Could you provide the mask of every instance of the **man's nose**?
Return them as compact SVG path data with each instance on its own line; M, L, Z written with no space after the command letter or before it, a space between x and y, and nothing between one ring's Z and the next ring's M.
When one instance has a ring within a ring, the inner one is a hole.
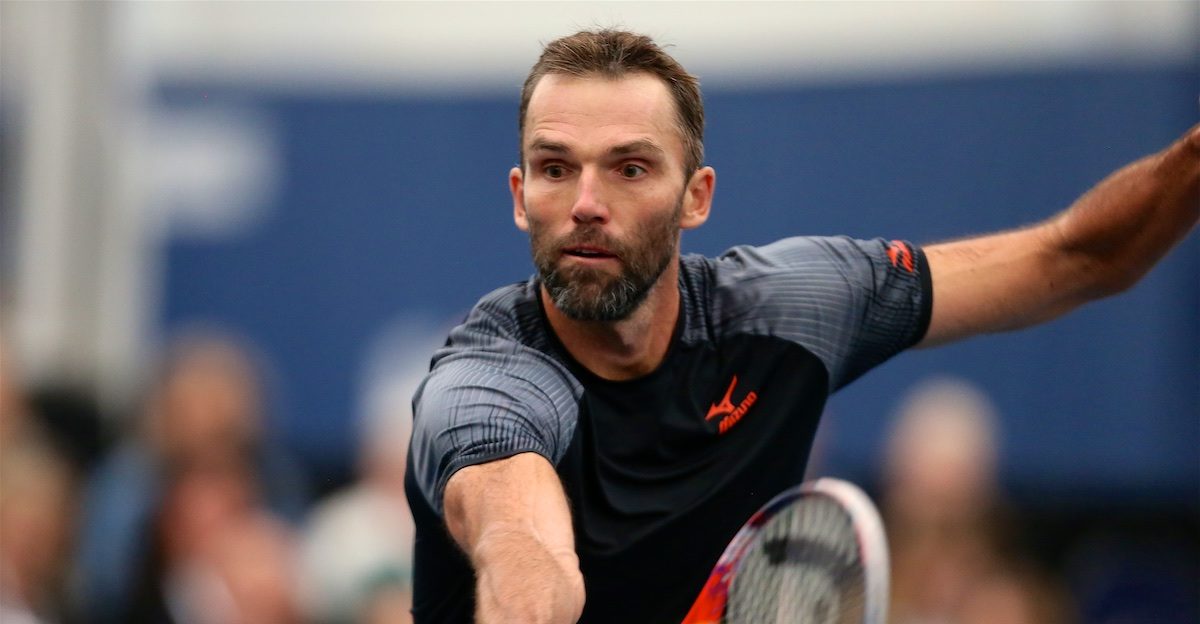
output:
M577 196L573 205L571 214L574 221L578 223L605 223L609 220L610 215L604 195L604 189L598 173L594 169L586 168L580 173Z

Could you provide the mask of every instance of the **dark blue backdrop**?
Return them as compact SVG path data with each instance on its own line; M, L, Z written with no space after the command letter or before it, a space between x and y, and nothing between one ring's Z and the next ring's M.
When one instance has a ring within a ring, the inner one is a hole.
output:
M482 293L524 278L531 272L525 237L513 227L505 175L516 159L516 97L440 98L397 95L301 95L216 85L173 84L160 89L160 106L175 110L235 103L270 117L282 143L283 186L267 222L235 239L201 242L173 238L166 246L163 328L199 319L221 321L253 339L278 371L273 404L278 431L321 475L337 479L348 472L355 443L356 379L369 344L397 315L460 316ZM708 161L719 171L714 214L706 226L684 237L684 250L712 254L738 243L763 243L790 234L845 234L931 241L1031 223L1057 211L1109 171L1172 140L1197 119L1200 63L1117 69L1078 68L830 86L779 86L708 93ZM1041 327L1012 335L981 337L948 348L905 354L846 389L831 402L832 443L827 461L831 471L868 479L876 467L887 419L904 391L921 376L949 372L978 382L995 398L1003 415L1004 478L1018 493L1195 500L1200 484L1200 238L1195 232L1134 290Z

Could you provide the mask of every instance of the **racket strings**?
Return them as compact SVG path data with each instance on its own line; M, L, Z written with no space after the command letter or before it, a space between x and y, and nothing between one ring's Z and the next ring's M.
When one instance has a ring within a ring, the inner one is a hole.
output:
M769 623L788 624L859 624L863 623L865 604L865 572L852 519L840 505L827 497L815 496L802 498L767 521L745 554L733 578L724 622L731 624Z

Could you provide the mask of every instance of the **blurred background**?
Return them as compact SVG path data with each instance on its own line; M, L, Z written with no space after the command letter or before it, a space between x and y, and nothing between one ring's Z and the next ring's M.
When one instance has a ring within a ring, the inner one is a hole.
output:
M1114 168L1167 144L1200 118L1200 2L905 3L3 2L0 18L0 620L7 622L402 622L407 602L409 527L400 489L412 391L445 333L482 294L532 273L526 238L513 227L505 175L517 159L516 114L520 84L544 42L582 28L618 26L651 34L702 80L708 110L707 157L719 178L712 219L684 238L684 251L708 254L793 234L844 234L928 242L1035 222L1055 213ZM896 622L1194 622L1200 619L1200 238L1194 233L1133 290L1035 329L902 356L833 397L812 470L863 483L883 506L894 548Z

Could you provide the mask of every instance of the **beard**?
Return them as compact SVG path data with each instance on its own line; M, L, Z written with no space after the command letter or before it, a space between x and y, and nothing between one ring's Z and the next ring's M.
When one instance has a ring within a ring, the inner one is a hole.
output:
M597 226L582 226L560 239L551 239L536 222L530 220L529 227L532 256L541 281L554 304L562 313L572 320L613 322L626 319L639 307L677 253L683 197L681 193L673 211L644 224L630 240L625 242L610 237ZM622 271L615 276L606 271L588 266L560 266L561 249L580 245L592 245L602 247L617 257Z

